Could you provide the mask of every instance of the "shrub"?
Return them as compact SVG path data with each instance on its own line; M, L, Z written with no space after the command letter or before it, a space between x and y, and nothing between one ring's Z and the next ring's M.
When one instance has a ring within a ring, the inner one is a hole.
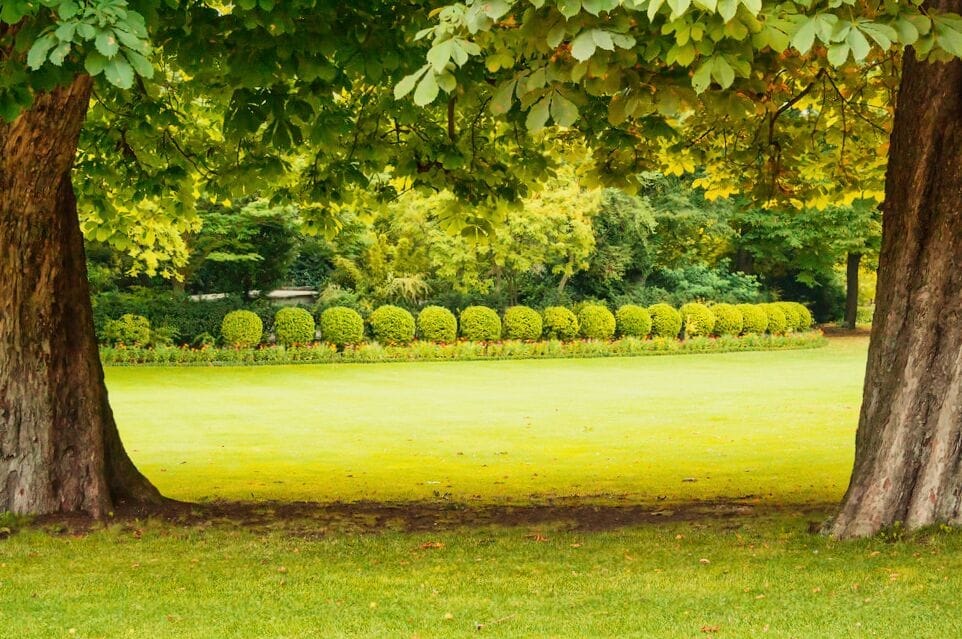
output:
M670 338L676 339L681 331L683 321L680 313L668 304L661 303L649 306L648 311L652 319L652 337Z
M375 339L380 343L389 345L410 343L414 338L416 328L413 315L405 309L391 305L384 305L376 309L369 317L368 321Z
M643 338L648 336L652 328L652 319L650 314L647 309L636 305L627 304L620 307L616 314L617 331L619 336L626 337L638 337Z
M792 302L777 302L773 304L782 311L786 319L786 331L795 331L799 329L801 321L801 318L797 309Z
M777 305L770 303L760 305L767 315L768 320L767 325L768 332L774 335L784 334L788 327L788 323L784 313Z
M766 332L768 325L768 315L762 307L762 305L752 304L740 304L735 307L741 312L743 320L743 326L742 330L744 334L762 334Z
M228 313L224 318L221 325L221 334L225 343L230 346L237 348L247 348L252 347L260 343L263 333L263 322L257 314L246 310L238 310Z
M742 333L743 325L743 314L736 306L725 303L712 305L711 309L715 316L715 323L713 331L713 335L718 336L736 336Z
M364 323L362 318L355 310L345 307L330 307L323 311L320 318L321 334L323 340L339 347L358 344L364 340Z
M460 317L460 331L463 338L472 341L492 341L499 340L502 332L501 321L497 313L488 307L480 306L469 306L462 311Z
M694 302L683 305L680 310L683 320L684 331L686 338L695 337L707 336L711 335L716 321L714 314L710 308L703 304Z
M586 338L608 340L614 336L616 328L616 320L614 316L607 307L597 304L588 304L583 306L578 315L581 335Z
M797 312L799 317L798 330L804 331L811 329L813 322L813 316L806 306L797 302L789 302L789 304L793 306Z
M503 333L505 338L515 340L522 340L533 341L541 338L543 327L543 322L540 314L532 308L525 306L512 306L505 311L503 322Z
M553 306L545 309L543 313L543 327L544 337L551 339L556 339L566 341L572 340L578 336L580 329L577 316L574 312L565 307L559 306Z
M129 313L123 315L118 319L106 321L104 332L105 341L110 344L122 344L126 346L147 346L151 340L151 330L149 320L143 316Z
M311 313L302 308L292 307L285 307L277 311L274 320L274 331L278 343L287 346L298 344L307 344L313 342L315 335L315 321Z
M421 310L417 318L418 332L421 339L436 342L452 342L456 340L457 334L457 321L453 313L446 308L438 306L429 306Z

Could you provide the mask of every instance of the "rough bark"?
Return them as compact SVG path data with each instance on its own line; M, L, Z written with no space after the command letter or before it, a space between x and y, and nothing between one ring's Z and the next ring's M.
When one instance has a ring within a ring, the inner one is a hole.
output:
M886 186L876 312L873 325L856 446L856 457L851 483L830 532L839 537L868 536L899 522L910 529L940 523L962 524L962 364L962 61L932 64L917 62L911 52L906 55L893 132ZM962 9L962 0L944 0L928 6L958 12Z
M848 329L856 329L858 310L859 280L859 271L862 255L859 253L850 253L847 254L846 275L846 293L845 324Z
M160 501L159 493L136 469L123 449L110 408L94 332L83 244L70 175L78 138L89 100L90 78L82 75L69 86L38 95L32 107L11 123L0 123L0 511L36 514L60 512L83 512L100 518L122 501Z

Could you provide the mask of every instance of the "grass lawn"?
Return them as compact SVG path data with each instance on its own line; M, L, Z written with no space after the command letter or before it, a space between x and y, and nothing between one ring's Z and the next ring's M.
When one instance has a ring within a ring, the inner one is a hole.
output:
M87 638L570 637L950 637L962 632L957 599L962 586L962 534L944 531L842 543L808 533L808 524L823 519L842 491L849 471L866 342L846 338L822 350L607 360L402 364L232 369L113 369L107 376L123 434L140 466L171 496L187 499L417 500L435 510L426 520L380 517L361 507L344 515L270 517L277 505L265 506L260 519L191 523L123 522L87 534L53 524L29 527L0 542L0 638ZM552 504L583 504L580 518L522 518L509 526L485 521L477 512L526 512ZM607 516L633 504L650 514L627 525ZM727 508L701 516L683 501L721 499Z
M423 500L446 494L456 501L543 501L556 496L578 496L592 500L667 501L752 496L779 503L832 502L843 493L850 470L865 358L864 339L836 339L829 347L815 350L606 359L364 364L230 368L116 368L108 370L108 385L121 432L135 463L169 496L182 499Z

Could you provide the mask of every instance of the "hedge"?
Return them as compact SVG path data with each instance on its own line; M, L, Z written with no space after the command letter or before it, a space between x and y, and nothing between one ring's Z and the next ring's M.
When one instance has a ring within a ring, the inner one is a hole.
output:
M421 310L417 318L418 335L421 339L434 342L454 342L457 337L457 320L453 313L446 308L438 306L429 306Z
M375 310L368 319L375 340L384 344L406 344L411 342L414 338L416 330L415 320L412 314L401 307L390 305L383 305Z
M129 366L144 365L208 366L354 362L371 363L386 361L434 361L459 360L585 358L772 350L807 349L823 347L828 342L819 330L779 336L766 335L714 338L699 337L683 341L667 338L646 339L630 337L608 342L593 340L566 342L551 340L536 342L513 341L493 342L460 342L448 343L416 342L406 346L389 346L368 342L338 350L334 345L319 344L286 348L280 346L248 349L167 347L151 348L102 347L100 353L104 365Z
M608 308L599 304L587 304L583 306L578 314L578 320L580 327L580 332L583 337L590 339L608 340L614 336L616 328L616 320L614 316Z
M359 344L364 341L364 322L360 315L353 309L344 307L330 307L323 311L320 318L321 337L324 341L337 347L342 347Z
M505 311L503 322L503 334L506 339L533 341L541 338L543 327L543 321L540 314L532 308L525 306L512 306Z
M776 302L772 304L782 311L786 319L786 331L794 331L799 329L801 325L801 317L796 307L792 304L788 302Z
M298 344L307 344L313 342L315 338L316 327L314 317L306 309L295 307L286 307L277 311L274 320L274 331L277 343L287 346Z
M492 309L482 306L469 306L462 311L460 317L460 333L463 338L470 341L496 341L501 338L502 330L501 321L497 313Z
M648 309L652 319L652 337L677 338L681 332L683 320L681 314L671 306L663 303L651 305Z
M263 322L257 314L247 310L238 310L228 313L223 320L221 326L221 335L226 345L236 348L249 348L260 343L263 335Z
M712 305L711 309L715 317L715 324L712 334L716 336L736 336L741 334L743 327L743 314L737 307L731 304L723 303Z
M742 332L747 335L754 334L764 334L767 330L769 320L766 312L760 305L750 304L739 304L735 308L741 312L743 320L743 327Z
M646 337L651 333L652 325L652 319L648 310L640 306L628 304L620 307L616 313L617 334L621 337Z
M580 332L580 328L577 316L574 312L565 307L557 306L545 308L543 315L543 336L549 339L555 339L566 341L576 338Z
M147 346L151 340L151 328L149 320L145 317L139 315L127 313L116 319L107 321L104 330L104 338L107 343L113 345L121 344L129 346Z
M710 308L703 304L699 303L688 303L681 307L680 312L683 322L683 328L686 338L708 336L712 334L716 320L714 314Z
M767 332L774 335L780 335L786 333L788 326L788 322L783 311L777 305L770 303L760 305L766 314L768 319L767 326Z

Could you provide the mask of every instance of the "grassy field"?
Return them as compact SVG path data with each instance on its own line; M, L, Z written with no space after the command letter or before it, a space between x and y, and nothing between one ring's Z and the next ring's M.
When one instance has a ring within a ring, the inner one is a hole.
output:
M90 533L55 524L34 525L0 541L0 635L3 639L92 638L155 638L502 637L949 637L962 633L957 601L962 584L962 534L940 530L842 544L810 533L845 487L865 356L865 341L848 339L815 351L608 360L335 366L237 369L113 369L107 374L122 432L142 468L170 495L186 499L418 500L422 514L398 508L396 518L371 506L291 513L275 503L242 519L222 520L210 513L193 523L121 522Z
M181 499L421 500L447 494L456 501L540 501L559 496L578 496L592 500L667 501L752 496L781 503L836 501L843 490L850 470L865 354L864 340L843 338L820 350L609 359L328 365L208 369L186 368L118 368L107 371L112 402L125 441L135 461L166 494Z

